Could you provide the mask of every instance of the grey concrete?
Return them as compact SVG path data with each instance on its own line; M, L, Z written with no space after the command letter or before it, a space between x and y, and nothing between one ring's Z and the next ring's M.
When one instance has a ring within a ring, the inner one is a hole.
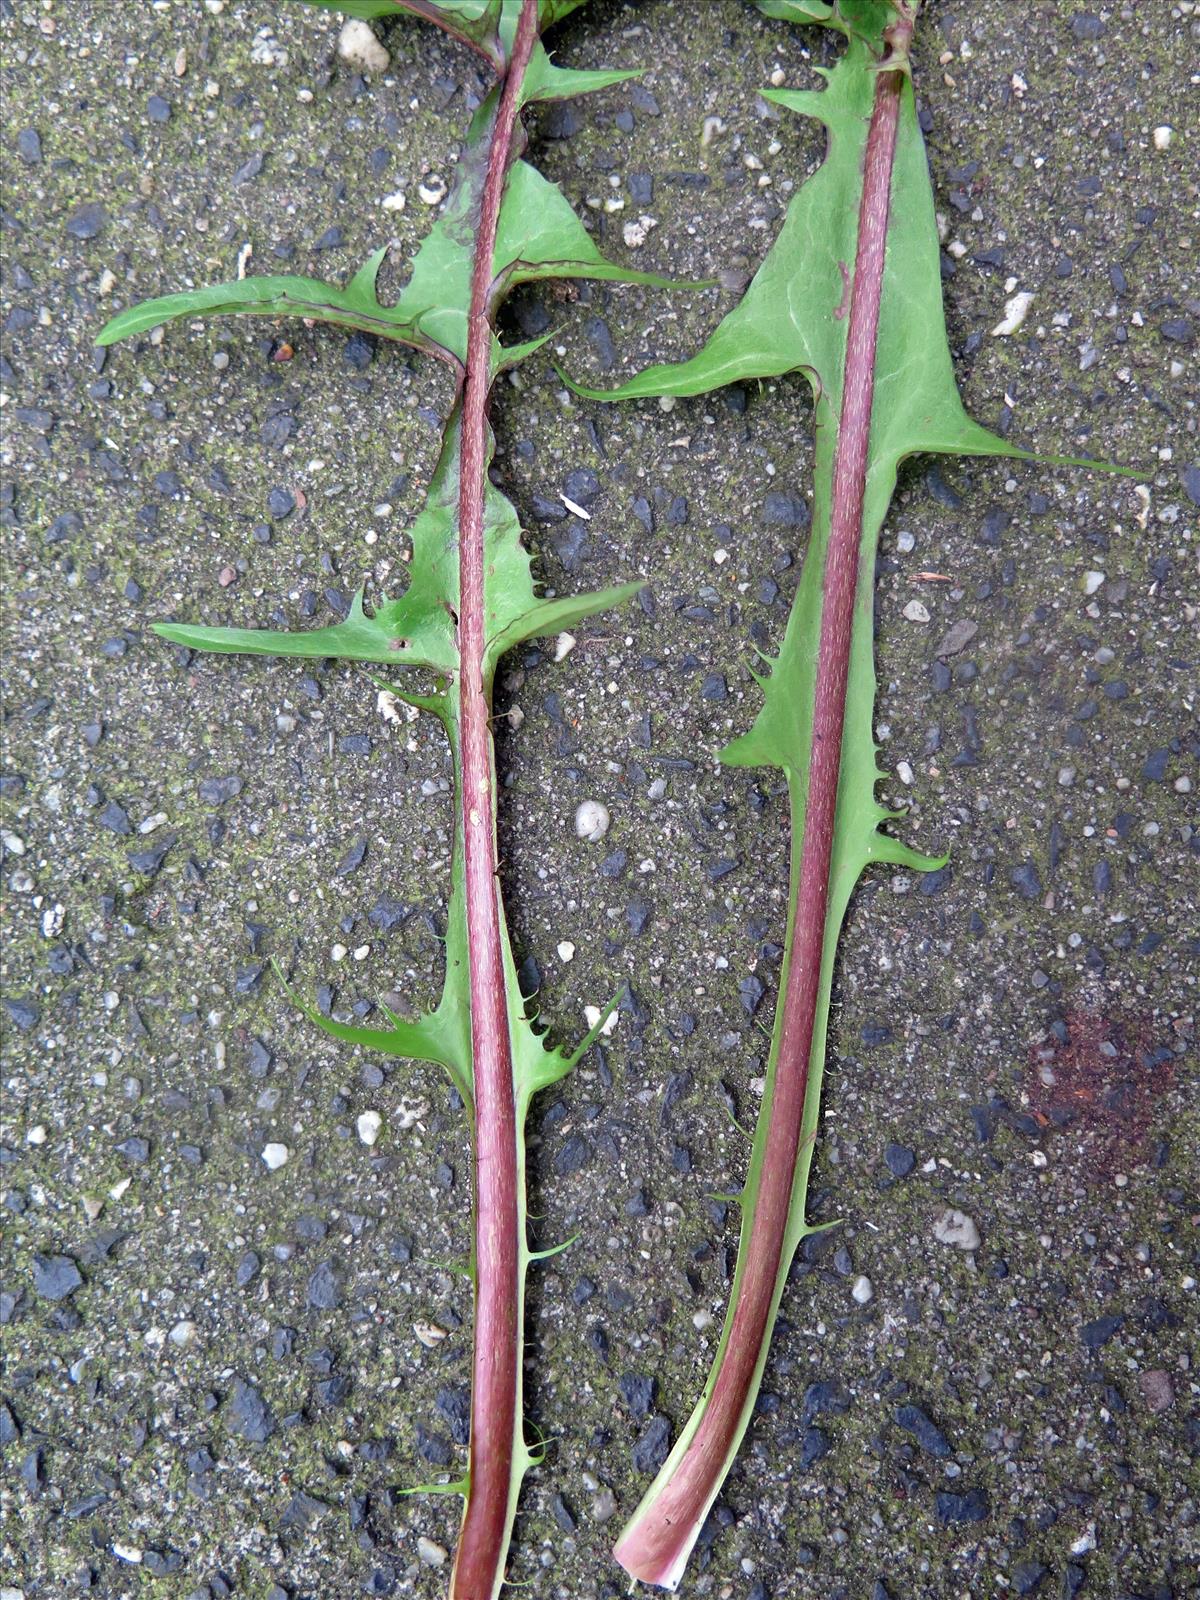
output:
M468 1146L436 1076L330 1048L289 1007L262 963L276 955L337 1000L435 994L449 829L445 750L433 725L385 725L366 671L236 661L181 659L147 630L162 615L263 623L359 583L394 586L449 391L437 370L389 350L358 371L339 332L226 321L115 351L98 374L91 344L104 317L140 297L277 261L340 278L391 237L390 283L431 220L417 184L450 168L478 82L470 57L417 24L386 28L392 72L362 87L333 57L336 22L298 8L4 3L7 584L5 598L5 823L25 849L7 857L5 1141L7 1500L0 1584L34 1597L441 1595L446 1574L421 1563L417 1537L452 1546L456 1506L392 1493L460 1459L470 1295L445 1268L467 1243ZM926 1600L1025 1592L1112 1597L1196 1592L1195 1214L1197 325L1193 6L937 4L917 54L939 205L962 252L945 292L963 390L976 416L1046 450L1095 453L1139 465L1144 482L980 462L910 471L891 515L879 588L880 740L905 837L953 855L933 885L883 871L864 883L845 934L813 1216L844 1220L789 1288L758 1417L686 1596ZM526 715L501 741L504 857L516 944L543 972L543 1015L563 1038L624 978L638 996L604 1053L534 1112L529 1149L540 1240L580 1235L531 1288L531 1416L550 1446L525 1495L512 1574L539 1600L623 1593L607 1548L646 1480L633 1451L655 1416L682 1425L718 1332L737 1212L718 1225L708 1196L736 1185L746 1149L723 1104L753 1119L785 911L787 815L775 776L721 770L715 751L756 709L747 654L780 638L805 536L764 516L769 491L805 499L811 458L803 381L663 409L570 403L545 358L496 397L502 468L547 581L563 591L644 573L658 605L590 624L565 662L515 661L500 698ZM659 224L631 259L694 277L751 271L819 146L813 128L769 116L754 94L775 67L806 83L809 39L733 0L690 7L601 1L561 31L564 62L645 66L653 101L616 90L547 125L535 158L578 205L624 197L623 213L588 212L617 257L623 222L644 212ZM606 323L619 373L694 347L732 301L730 288L689 296L595 291L551 305L569 368L600 377ZM601 480L587 528L532 519L575 467ZM993 339L1011 276L1036 299L1017 335ZM585 797L613 812L603 844L579 843L571 819ZM939 1524L937 1494L987 1495L983 1521ZM982 1241L969 1253L934 1237L948 1206L972 1218ZM960 619L979 625L937 689L935 650ZM385 895L414 913L388 933L367 918ZM273 487L307 500L282 521L267 515ZM767 992L751 1018L738 986L754 972ZM355 1131L364 1110L384 1119L373 1149ZM157 872L128 860L174 838ZM656 505L652 536L630 510L639 495ZM363 865L340 877L337 863L365 838Z

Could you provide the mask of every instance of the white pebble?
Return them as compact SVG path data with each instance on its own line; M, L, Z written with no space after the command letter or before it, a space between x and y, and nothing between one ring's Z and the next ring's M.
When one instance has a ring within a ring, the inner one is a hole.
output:
M111 1552L120 1560L129 1564L141 1564L144 1554L140 1548L120 1542L114 1541Z
M920 623L928 623L930 619L930 614L927 608L921 601L914 599L906 604L903 610L903 615L907 620Z
M1158 125L1153 131L1153 142L1156 149L1160 151L1166 151L1170 147L1173 137L1173 128L1168 125Z
M557 952L560 959L564 962L570 962L573 958L576 952L576 946L570 941L563 940L557 946Z
M603 1013L599 1007L588 1005L584 1007L584 1014L587 1025L589 1031L597 1026ZM612 1035L618 1025L619 1013L614 1010L609 1016L601 1029L601 1034L604 1038Z
M1034 298L1033 292L1021 291L1006 301L1004 318L992 330L992 336L1005 336L1013 334L1023 325Z
M425 1565L430 1567L439 1568L444 1565L448 1554L446 1548L425 1536L419 1536L417 1543L417 1551L420 1561Z
M611 819L608 809L601 802L594 800L586 800L578 806L575 816L575 830L578 837L590 843L598 842L603 839L609 830Z
M625 245L631 249L640 248L644 243L650 231L658 225L657 220L643 213L636 221L628 221L624 223L622 232Z
M554 657L555 662L561 662L574 648L577 642L575 636L567 631L563 631L557 636L555 644Z
M906 761L901 760L896 767L896 773L901 782L907 785L911 785L914 780L914 773L910 764Z
M389 211L398 213L403 212L406 206L406 195L401 191L397 191L385 197L381 202L382 208Z
M447 187L445 182L439 175L435 175L418 185L418 194L423 203L430 206L439 205L447 193Z
M276 1142L271 1142L265 1145L261 1153L261 1158L270 1171L278 1170L288 1161L290 1153L289 1148L284 1144Z
M965 1213L955 1208L949 1208L941 1213L935 1221L933 1229L934 1238L940 1243L966 1251L972 1251L978 1248L980 1241L979 1229L973 1219Z
M853 1300L860 1305L866 1305L874 1298L874 1289L871 1279L865 1275L859 1275L855 1280L852 1286L851 1293Z
M194 1338L196 1331L196 1325L193 1321L185 1319L178 1322L171 1328L168 1337L172 1343L181 1348L186 1347Z
M915 547L915 537L910 531L902 530L897 534L897 548L900 553L910 553Z
M617 1511L617 1500L611 1488L605 1487L592 1500L592 1515L593 1521L600 1525L607 1523Z
M379 73L385 72L391 60L388 52L369 26L365 20L351 18L344 23L338 38L338 55L349 65L362 72Z
M38 1124L30 1128L27 1133L26 1138L28 1143L35 1146L40 1146L46 1141L47 1135L47 1131L44 1125Z
M359 1138L365 1146L370 1147L375 1145L382 1127L382 1119L380 1114L373 1110L366 1110L358 1116L356 1125Z
M1101 588L1105 581L1105 574L1097 570L1089 570L1084 575L1083 586L1085 595L1092 596Z

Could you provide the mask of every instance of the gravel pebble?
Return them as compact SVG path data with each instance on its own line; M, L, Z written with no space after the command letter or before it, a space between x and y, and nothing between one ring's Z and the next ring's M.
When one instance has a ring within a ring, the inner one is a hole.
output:
M990 1513L990 1499L985 1491L975 1488L961 1493L948 1491L938 1492L935 1497L935 1508L938 1521L943 1525L978 1523L985 1520Z
M252 1443L264 1443L276 1430L276 1423L272 1412L256 1386L241 1377L237 1377L234 1381L229 1400L227 1413L228 1425L233 1432Z
M35 1255L33 1262L33 1281L35 1292L41 1297L54 1302L59 1302L68 1298L83 1286L84 1280L75 1262L69 1257L61 1255L55 1256Z
M951 1445L943 1433L921 1408L915 1404L909 1403L896 1408L895 1419L897 1424L916 1439L921 1448L929 1454L940 1459L949 1457L952 1453Z
M417 1555L423 1565L433 1568L440 1568L445 1564L448 1554L447 1548L424 1535L418 1537L417 1544Z
M1170 1375L1164 1370L1152 1370L1139 1373L1137 1379L1137 1385L1147 1409L1153 1413L1160 1413L1170 1409L1174 1401L1174 1393Z
M104 205L94 202L81 205L67 221L66 232L70 237L79 241L89 241L97 237L109 221Z
M979 1247L981 1240L977 1225L969 1215L955 1208L948 1208L940 1214L933 1224L933 1236L940 1243L966 1251L974 1251Z
M639 1435L632 1449L632 1462L636 1471L647 1474L656 1473L666 1460L670 1450L671 1431L669 1423L664 1416L657 1414L652 1416Z
M597 800L588 800L581 803L577 808L574 821L577 836L586 842L595 843L603 839L609 830L611 818L607 807Z
M899 1143L889 1142L884 1148L884 1159L889 1171L894 1177L901 1178L908 1176L915 1166L915 1154L911 1149Z
M389 53L365 20L351 17L343 24L338 37L337 48L339 57L357 71L369 74L385 72L390 64Z

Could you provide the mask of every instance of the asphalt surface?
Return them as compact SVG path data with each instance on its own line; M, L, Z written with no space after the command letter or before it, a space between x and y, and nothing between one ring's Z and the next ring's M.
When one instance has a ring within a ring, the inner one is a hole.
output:
M95 332L120 305L248 268L344 278L390 239L389 285L427 226L481 83L469 54L416 23L383 28L391 68L364 81L336 57L333 17L235 4L4 4L4 641L3 1522L0 1593L10 1598L442 1595L457 1506L397 1492L462 1463L471 1311L467 1285L447 1269L467 1244L470 1157L461 1115L435 1073L332 1048L289 1007L267 965L275 956L337 1013L436 995L450 830L447 753L433 723L386 723L362 668L184 657L149 634L152 620L331 622L358 584L395 589L450 392L432 364L327 330L249 321L176 326L96 359ZM1194 6L965 3L930 7L916 59L944 240L948 326L968 407L1030 446L1133 463L1141 483L1013 462L914 463L888 518L878 590L879 742L906 839L952 858L933 878L876 871L857 893L844 936L812 1216L843 1220L796 1264L752 1432L680 1593L743 1600L953 1600L980 1592L1180 1600L1196 1592L1197 851L1197 192ZM781 636L805 542L811 454L803 379L661 408L572 401L554 374L550 350L497 392L498 467L547 583L562 592L645 575L647 602L584 627L565 661L529 649L502 673L501 820L513 938L554 1034L568 1040L622 980L633 991L613 1038L530 1119L530 1168L539 1243L579 1235L530 1285L530 1418L550 1446L523 1499L511 1576L539 1600L597 1600L626 1592L608 1548L702 1384L724 1307L738 1214L712 1197L737 1185L767 1042L786 905L787 806L776 774L722 770L715 754L758 705L746 659ZM533 152L616 257L723 287L689 295L600 288L512 303L513 329L553 324L566 368L599 382L695 349L767 249L790 191L820 157L817 130L755 98L776 68L801 87L828 44L728 0L691 7L598 0L558 33L564 64L647 67L642 84L538 114ZM597 799L612 813L603 841L576 838L576 806ZM1018 289L1035 296L1016 333L991 335ZM592 520L557 515L571 473Z

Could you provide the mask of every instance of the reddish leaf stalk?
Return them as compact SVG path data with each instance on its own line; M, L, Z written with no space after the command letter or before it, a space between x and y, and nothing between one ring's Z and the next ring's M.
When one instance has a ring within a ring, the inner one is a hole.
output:
M491 1600L499 1588L508 1541L515 1441L519 1438L522 1347L521 1310L521 1229L519 1135L504 967L494 807L495 780L490 679L485 670L484 532L492 337L490 298L497 227L507 172L514 156L522 80L537 38L538 0L524 0L498 107L477 224L462 405L459 508L460 588L460 781L475 1108L474 1188L476 1294L469 1460L469 1488L451 1584L451 1600Z
M785 992L773 1107L737 1303L723 1360L702 1419L672 1478L624 1534L614 1553L631 1575L649 1583L668 1584L692 1544L695 1517L709 1503L727 1468L767 1334L792 1197L820 987L855 595L857 586L874 382L874 369L903 72L879 72L868 136L849 317L844 385L835 456L830 532L823 578L823 603L813 710L810 771L793 938ZM887 34L896 58L905 57L913 23L906 9Z

